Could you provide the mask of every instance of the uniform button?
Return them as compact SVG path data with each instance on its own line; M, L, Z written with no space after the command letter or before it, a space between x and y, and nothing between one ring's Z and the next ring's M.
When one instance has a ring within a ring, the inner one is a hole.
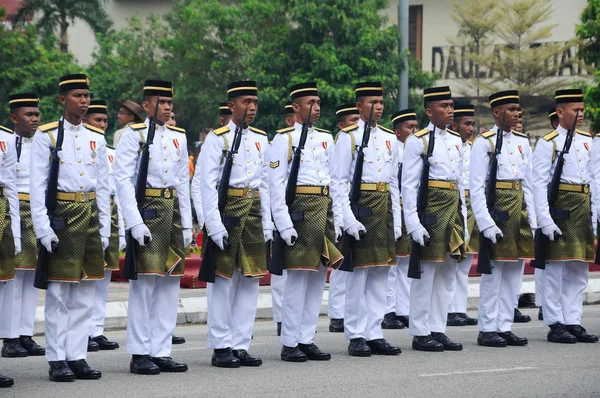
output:
M252 173L252 171L248 171L248 174L251 175Z
M166 168L164 172L167 173L168 173L168 170Z
M452 173L455 173L455 170L452 170Z
M438 160L434 160L436 161L433 163L438 164Z
M377 145L375 149L378 150L379 149Z
M149 156L149 160L152 160L152 156Z
M162 182L164 183L163 184L166 186L168 182L166 180Z
M317 174L319 171L318 167L316 170Z
M78 159L78 163L81 163L83 161L80 159Z
M515 176L518 176L518 173L515 173Z
M581 162L581 158L578 158L578 162Z
M81 176L85 175L84 174L83 170L82 172L81 170L79 174L81 175L79 176Z
M503 162L500 162L500 166L503 166Z
M247 160L247 163L250 164L252 162L249 160Z
M247 150L245 151L250 152L250 149L248 148L245 149Z
M17 168L17 171L20 172L22 170L19 168Z
M234 165L237 163L234 161L231 163Z
M75 138L78 138L78 134L75 134Z
M515 166L515 163L513 161L512 166Z
M61 164L65 162L64 158L63 160L62 158L60 162L61 162Z
M84 186L82 185L78 188L83 189L84 189Z
M380 161L380 157L376 157L378 158L375 160Z
M167 161L167 158L164 158L164 161Z
M167 147L165 146L163 146L163 149L167 149Z
M514 152L509 152L510 155L514 154L512 153Z
M380 168L378 168L378 172L381 172L382 169Z
M80 146L76 146L78 147L75 149L80 150Z
M581 169L581 173L582 172L585 170Z

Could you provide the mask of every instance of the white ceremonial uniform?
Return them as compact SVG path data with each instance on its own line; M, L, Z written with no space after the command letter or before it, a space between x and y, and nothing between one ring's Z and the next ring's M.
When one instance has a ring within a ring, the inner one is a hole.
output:
M277 275L271 274L271 279L270 283L272 304L273 314L273 320L278 323L281 323L283 318L283 297L287 275L287 271L283 269L282 275ZM331 296L331 287L330 289L330 298Z
M426 336L434 332L445 333L450 293L456 274L457 260L447 254L445 260L440 262L428 261L421 261L421 278L412 280L410 291L410 332L412 336ZM429 179L456 182L462 205L462 211L466 227L467 213L465 204L462 168L462 141L460 137L443 130L435 128L435 142L433 154L429 161L430 165ZM417 212L417 196L423 164L424 144L421 138L412 135L407 138L404 151L403 162L402 185L404 213L407 230L409 234L415 231L421 227ZM429 122L428 129L433 131L434 125ZM465 236L465 243L469 237Z
M389 266L362 266L354 268L353 272L348 273L346 284L346 292L344 314L344 335L346 339L364 338L369 341L383 338L381 323L385 315ZM389 183L389 192L392 205L393 223L395 228L401 228L402 220L398 182L398 141L395 135L383 130L378 125L371 129L368 146L364 150L365 158L361 183L375 183L380 182ZM338 182L340 187L340 201L342 208L344 226L345 230L358 222L350 207L349 192L356 163L350 134L340 133L337 140L335 152L336 156L335 178ZM356 143L362 143L365 121L359 118L357 129L353 131ZM380 227L386 228L386 224Z
M411 279L407 276L410 256L397 256L396 261L396 266L391 266L388 275L386 314L390 313L394 313L398 316L409 316L410 289ZM398 152L398 167L402 166L404 150L404 143L398 142L397 146ZM400 198L402 197L402 193L400 189Z
M328 317L331 319L344 319L345 294L348 272L339 270L332 270L329 279L328 302Z
M583 295L588 283L589 264L585 261L569 258L562 261L554 260L546 262L546 267L542 274L542 294L543 318L545 325L552 325L558 323L566 325L580 325L583 311ZM561 183L582 185L591 184L591 202L592 222L596 221L598 185L600 181L596 167L600 166L598 147L594 148L592 137L587 133L576 132L573 136L573 140L568 154L563 157L565 161L561 176ZM553 223L547 198L548 186L555 171L556 161L551 162L554 150L562 151L568 130L559 125L556 130L559 134L550 141L543 139L538 141L534 155L533 182L537 218L540 228L545 227ZM555 149L552 140L557 144ZM599 142L594 139L594 143Z
M468 276L473 261L474 253L467 253L465 259L457 263L457 267L455 281L451 289L450 296L449 313L466 313L468 294ZM463 152L462 156L463 166L463 185L468 191L470 184L470 159L472 146L471 142L468 141L462 144L462 148Z
M259 278L245 277L235 264L232 279L217 274L214 282L207 285L208 315L208 348L215 349L230 348L234 350L248 350L251 342L256 312L259 290ZM219 135L212 133L208 134L198 160L199 168L193 179L192 185L196 187L193 191L195 204L197 200L198 186L207 230L212 234L225 230L218 207L218 189L224 166L223 158L224 150L232 147L237 126L231 119L227 126L229 130ZM234 159L228 187L258 189L260 193L261 211L263 230L272 230L269 196L268 176L266 156L269 145L267 135L246 127L242 132L242 137L238 151Z
M517 302L524 270L524 258L515 260L492 260L492 274L483 274L480 283L480 299L478 308L479 328L481 332L506 332L511 331ZM537 229L534 206L534 199L532 189L532 155L528 138L512 132L503 132L504 136L503 145L498 160L497 181L520 181L523 192L525 205L528 213L528 219L531 229ZM471 157L470 192L472 207L479 230L483 231L495 225L487 207L485 195L485 185L488 178L489 162L489 154L492 150L490 142L486 137L481 136L474 140ZM496 132L499 128L495 125L491 131ZM496 135L492 135L491 139L495 143Z
M321 263L318 271L295 269L285 270L286 278L283 296L283 313L280 343L288 347L295 347L299 344L312 344L315 335L328 269ZM335 228L342 228L342 219L339 204L339 183L333 178L335 161L334 142L331 134L319 131L313 127L309 127L306 142L298 172L297 185L329 186ZM269 169L269 187L272 215L276 226L279 231L294 227L285 200L285 189L291 164L288 160L289 146L288 134L281 133L274 136L269 153L269 162L278 163L278 167ZM302 124L294 123L294 130L290 131L293 149L297 147L301 134Z
M93 338L103 335L109 289L112 276L112 270L105 268L104 275L104 279L96 282L95 291L95 298L94 307L91 319L90 330L90 336ZM118 216L118 234L120 238L125 236L123 219L117 195L116 185L114 171L115 149L107 147L108 168L109 174L108 173L109 190L110 196L114 199L117 206Z
M172 345L172 336L176 325L179 296L180 277L166 273L158 275L140 273L137 280L130 280L127 335L126 342L128 355L149 355L153 357L170 357ZM189 183L189 175L187 141L185 134L170 129L166 126L157 124L153 143L150 147L150 154L152 158L149 162L147 181L147 188L176 188L181 217L182 229L192 229ZM143 223L135 197L135 185L139 168L138 155L141 139L139 131L128 126L122 134L116 151L114 174L116 178L117 194L120 206L127 228L132 228ZM144 142L147 138L148 131L146 126L142 131ZM147 118L143 124L150 125ZM175 145L176 140L180 146Z
M74 125L64 119L64 140L60 154L61 162L57 187L60 192L96 192L96 199L100 228L100 237L110 237L110 226L107 155L104 136L85 127L82 123ZM86 359L89 328L89 322L93 307L95 283L82 279L80 283L66 283L49 281L46 293L45 308L46 360L51 361ZM45 204L45 196L50 168L50 162L39 159L49 159L49 150L52 146L49 134L38 129L33 140L30 167L30 186L31 206L34 229L38 240L53 233ZM92 141L96 142L97 161L87 161L94 158L94 149L90 146ZM53 129L52 134L57 138L57 129Z

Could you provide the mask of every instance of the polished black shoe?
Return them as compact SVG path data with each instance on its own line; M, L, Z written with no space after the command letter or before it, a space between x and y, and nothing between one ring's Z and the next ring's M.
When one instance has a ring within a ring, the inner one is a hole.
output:
M95 352L99 351L100 348L98 344L89 336L88 339L88 344L87 351L90 352Z
M516 335L511 331L507 331L509 332L498 332L498 336L506 340L508 346L524 346L528 344L528 340L525 338L520 337Z
M83 358L79 360L71 361L67 361L67 364L77 379L93 380L102 378L102 373L98 370L91 368Z
M547 339L550 342L566 344L574 344L577 342L577 338L572 334L568 331L564 324L557 323L550 326L550 331L548 332Z
M466 321L466 325L472 326L478 324L478 320L479 319L470 317L465 313L457 313L458 317L459 316Z
M589 334L587 333L586 329L579 325L566 325L566 328L569 333L576 337L577 341L580 342L591 343L595 343L599 341L598 336Z
M446 335L444 333L432 332L431 334L432 338L443 345L444 349L444 350L455 351L461 351L463 348L462 344L453 341Z
M458 313L449 313L447 319L447 326L466 326L467 324L466 319L462 318Z
M14 384L14 380L11 378L0 374L0 388L4 388L13 386Z
M281 352L280 356L283 361L292 362L305 362L309 359L304 353L304 352L300 350L298 346L294 347L283 346Z
M185 372L189 369L186 363L174 361L171 357L150 357L150 360L156 364L159 368L161 372Z
M434 339L431 334L426 336L413 336L412 346L413 350L435 352L440 352L444 351L444 345Z
M407 315L397 315L396 318L397 319L401 322L402 322L405 327L408 328L409 326L409 316Z
M504 338L500 337L498 333L494 332L481 332L480 330L477 340L478 345L488 347L506 347L508 344Z
M396 314L392 312L391 313L385 314L384 318L381 324L382 329L402 329L405 327L403 323L397 319L396 318Z
M538 320L543 321L543 313L542 306L540 306L538 312Z
M160 368L152 361L148 355L133 355L130 364L130 372L135 374L146 375L156 375L160 373Z
M348 347L348 352L350 356L363 357L368 357L372 355L372 353L364 338L355 338L351 339Z
M281 322L277 322L277 336L281 336L281 330L282 324Z
M45 348L41 346L34 341L31 336L20 336L19 341L21 346L27 351L29 356L41 356L45 355Z
M102 335L95 337L91 339L98 344L100 350L114 350L119 348L120 347L118 343L110 341L103 335Z
M298 344L298 348L304 353L309 360L318 360L322 361L331 359L330 353L324 352L319 349L314 343L309 344Z
M75 375L71 369L68 365L66 361L49 361L49 380L57 382L70 382L75 380Z
M535 308L535 294L533 293L524 293L519 296L517 307L520 308Z
M329 330L330 332L335 333L343 333L344 331L344 322L343 318L341 319L330 319Z
M2 357L10 358L27 357L28 355L28 351L20 345L20 342L18 338L9 339L5 338L3 341L3 344L1 354Z
M365 342L370 349L373 355L400 355L401 351L400 347L390 345L386 340L382 338L383 339L378 339L367 341Z
M172 338L172 344L177 345L181 344L185 344L186 343L186 339L184 337L178 336L173 335Z
M240 365L243 366L249 366L254 367L262 365L263 361L260 357L255 357L251 355L245 350L241 349L242 350L232 350L232 354L238 359L240 360Z
M233 355L231 348L226 348L222 349L215 349L212 358L211 362L213 366L219 367L230 368L237 368L241 366L240 360Z
M517 307L514 310L514 323L527 323L531 321L531 317L528 315L522 314Z

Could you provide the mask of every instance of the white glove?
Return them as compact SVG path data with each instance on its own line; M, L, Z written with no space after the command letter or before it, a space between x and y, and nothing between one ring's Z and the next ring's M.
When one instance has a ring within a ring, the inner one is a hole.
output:
M263 232L265 242L267 242L273 240L273 230L271 229L264 229Z
M338 243L340 240L343 234L343 228L339 226L336 226L335 229L335 243Z
M191 245L192 241L192 230L190 229L184 229L182 230L183 236L183 240L184 248L186 248Z
M21 238L14 238L15 254L16 255L18 255L20 252L21 254Z
M126 238L123 236L119 236L119 251L123 251L125 249L126 245Z
M553 223L547 226L543 227L542 228L542 233L548 237L550 241L554 241L554 232L558 233L558 235L562 235L562 231L559 228L555 223Z
M137 241L140 246L145 246L144 242L144 238L148 236L150 243L152 240L152 236L150 231L146 225L142 223L135 226L131 229L132 237Z
M363 234L366 233L366 229L363 224L357 221L357 222L353 224L348 228L346 230L347 233L353 237L356 241L360 241L361 230Z
M503 234L501 230L495 225L494 225L482 231L483 234L485 238L489 239L493 244L497 244L497 235L499 235L503 238Z
M288 246L293 246L296 241L298 237L297 231L292 227L291 227L281 231L280 230L280 235L283 240L285 241Z
M109 245L109 238L107 237L101 236L101 240L102 246L103 251L105 251Z
M421 246L425 246L425 241L431 237L425 228L421 226L421 227L411 233L412 240L416 242Z
M229 238L228 233L226 229L225 229L220 232L213 234L215 235L210 235L210 237L221 250L225 250L225 241Z
M400 227L394 227L394 232L395 240L401 239L399 238L402 237L402 228Z
M44 246L49 253L52 253L52 242L58 243L60 241L54 232L52 232L52 233L40 239L41 244Z

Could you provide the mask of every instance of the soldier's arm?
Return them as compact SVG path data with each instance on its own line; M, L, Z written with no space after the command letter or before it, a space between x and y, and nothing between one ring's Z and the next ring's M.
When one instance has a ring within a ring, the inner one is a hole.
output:
M479 136L473 143L471 151L470 164L470 188L471 204L474 216L480 232L496 225L495 222L490 215L486 200L485 185L488 179L491 147L489 140L485 137Z
M334 179L337 183L339 187L339 192L338 196L343 220L343 228L348 229L358 221L352 211L350 204L349 196L351 180L353 172L352 168L353 156L352 140L350 134L341 130L337 137L337 141L334 149L335 153L334 172Z
M182 229L192 229L192 217L191 213L190 190L189 183L190 179L189 174L189 168L188 159L189 161L187 146L187 139L185 134L180 134L179 138L181 153L179 164L175 167L179 167L178 174L178 179L179 183L176 188L180 210L182 226Z
M45 199L50 168L49 158L51 145L49 137L47 133L37 130L33 140L30 161L30 200L32 219L36 236L38 239L50 235L53 231L50 224L45 203Z
M269 182L269 165L268 158L270 149L271 149L267 139L264 139L261 143L261 148L264 148L263 153L263 161L261 169L260 191L261 211L263 230L273 230L273 226L270 203Z
M221 215L218 209L218 194L217 187L220 177L219 169L223 154L223 138L212 132L208 134L201 150L198 162L199 168L200 188L202 207L205 224L210 236L219 233L226 229L221 220Z
M104 237L110 237L111 222L110 207L109 173L108 158L104 136L98 137L98 148L96 182L96 201L98 210L100 229L100 235Z
M333 137L329 137L327 143L328 160L329 164L328 164L330 179L330 187L329 189L332 200L332 209L335 227L343 228L343 220L342 209L340 200L341 190L339 181L336 177L336 166L337 162L336 153L336 145L334 142Z
M422 226L418 217L417 208L417 198L421 175L423 168L423 161L421 156L424 150L422 139L413 135L408 137L405 144L405 149L403 157L402 182L402 191L405 221L408 233L412 233Z
M457 188L459 192L460 201L461 205L461 212L463 216L464 240L466 242L468 241L469 237L467 221L468 220L466 202L465 195L465 191L468 187L465 186L463 177L464 175L464 165L462 161L456 165L458 173L457 178ZM458 149L460 160L464 155L464 147L460 143Z
M280 231L294 227L290 217L288 207L285 202L285 194L288 176L288 138L287 134L281 133L275 136L273 140L268 154L269 166L269 174L268 178L271 210L276 228Z
M191 197L196 211L196 215L201 229L204 224L204 218L202 206L202 200L200 182L201 181L200 176L200 171L199 169L200 163L198 158L197 163L196 171L194 174L191 185Z
M140 148L140 137L138 131L135 131L130 128L126 128L122 134L117 147L115 157L115 171L114 171L117 190L124 219L128 229L130 229L144 222L138 210L135 192L135 183L134 179L137 174L138 162L138 151Z
M527 139L524 148L524 154L527 158L526 173L523 177L523 184L524 198L528 215L528 219L531 229L536 229L537 227L535 206L534 203L534 197L532 189L532 178L533 173L532 168L532 150Z
M591 154L590 165L589 165L591 173L592 181L590 185L592 186L592 191L596 197L600 194L600 136L593 138L591 149ZM600 209L595 208L596 215L600 215ZM600 203L596 200L594 205L600 205Z
M535 209L536 209L537 223L538 227L542 228L553 224L554 222L550 215L547 196L548 192L548 184L551 178L552 158L553 147L552 142L540 139L536 145L536 149L533 154L532 175L533 179L532 183Z
M402 228L402 212L400 204L400 198L398 182L398 176L396 170L396 168L399 162L398 155L398 151L397 146L403 144L397 140L393 140L392 155L392 169L390 181L390 195L392 203L392 208L394 223L395 228Z
M17 188L16 165L17 161L16 156L15 143L14 136L11 135L11 140L7 142L6 157L4 161L5 167L3 172L6 172L5 179L6 183L5 190L7 198L9 202L11 222L11 227L14 238L21 238L20 217L19 204Z

